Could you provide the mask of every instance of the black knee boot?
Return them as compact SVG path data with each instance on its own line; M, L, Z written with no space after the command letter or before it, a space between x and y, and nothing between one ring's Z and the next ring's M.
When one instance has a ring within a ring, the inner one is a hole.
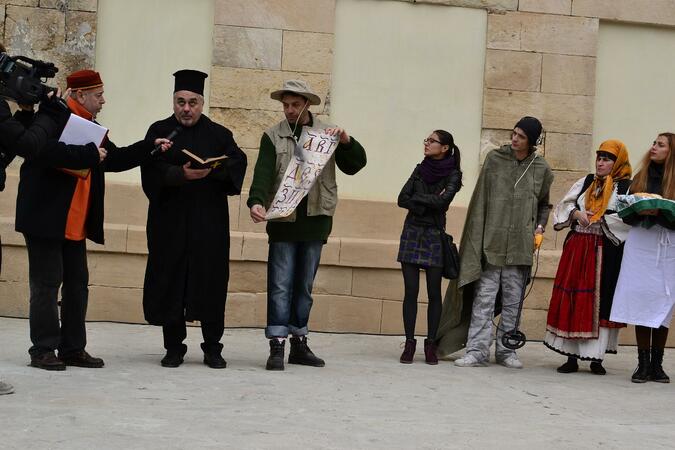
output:
M650 363L650 349L638 349L638 366L632 376L631 381L635 383L644 383L650 379L651 364Z
M664 352L664 348L657 348L651 347L651 366L650 379L653 381L663 383L669 383L670 381L669 376L663 371L662 364Z

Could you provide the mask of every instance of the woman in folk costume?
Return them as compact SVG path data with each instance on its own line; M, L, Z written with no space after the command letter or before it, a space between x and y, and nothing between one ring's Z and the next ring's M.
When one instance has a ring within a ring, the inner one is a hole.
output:
M635 325L638 354L638 366L631 378L633 382L643 383L649 380L666 383L670 381L662 366L663 355L675 302L675 223L672 219L673 215L658 209L648 209L628 216L623 220L632 226L626 240L625 249L610 319ZM675 133L660 133L643 159L630 189L631 194L641 195L639 193L656 194L664 199L675 201ZM672 207L672 201L663 203Z
M567 361L556 370L561 373L570 373L578 371L578 359L591 361L590 368L594 374L602 375L606 373L602 363L605 353L616 353L619 328L626 325L610 321L610 313L623 251L623 243L630 228L616 214L617 194L627 194L630 184L631 170L626 147L620 140L609 140L602 143L596 153L596 172L578 180L559 203L554 212L554 229L559 230L571 227L565 241L555 280L548 313L544 344L551 349L569 357Z
M460 166L460 152L451 133L443 130L437 130L424 140L424 160L418 164L400 192L397 205L408 210L401 235L399 251L397 259L401 264L404 283L403 319L406 338L404 349L399 362L406 364L412 363L416 348L415 327L417 312L417 298L419 289L420 269L425 269L428 297L427 320L427 338L424 343L425 360L428 364L437 365L436 346L434 341L440 320L442 304L441 290L442 266L442 240L446 224L446 213L452 200L461 187L462 177Z

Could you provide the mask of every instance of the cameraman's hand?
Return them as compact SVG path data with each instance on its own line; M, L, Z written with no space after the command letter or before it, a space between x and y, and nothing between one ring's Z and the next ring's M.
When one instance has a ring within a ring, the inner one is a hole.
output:
M165 138L159 138L155 139L154 144L155 146L160 145L161 152L166 152L173 144L173 142Z
M103 162L107 155L107 151L103 148L98 148L99 156L99 163Z
M22 111L33 112L34 110L35 105L33 104L18 104L18 105L21 110Z
M195 180L205 178L211 172L211 168L205 169L190 169L191 161L182 166L184 176L186 180Z

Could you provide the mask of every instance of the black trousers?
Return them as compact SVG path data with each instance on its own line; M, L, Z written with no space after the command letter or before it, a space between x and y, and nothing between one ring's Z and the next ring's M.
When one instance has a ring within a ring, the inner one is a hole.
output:
M221 353L223 346L220 341L224 332L224 318L215 321L201 322L201 330L204 341L201 345L202 350L206 353ZM163 326L162 328L163 332L164 346L167 352L179 352L183 347L183 342L187 335L187 327L184 317L183 319Z
M64 356L83 350L86 345L85 321L88 299L88 273L85 241L74 241L63 239L47 239L24 234L28 253L30 298L29 313L30 339L33 344L28 353L34 356L57 350ZM59 316L58 295L60 286L62 299Z

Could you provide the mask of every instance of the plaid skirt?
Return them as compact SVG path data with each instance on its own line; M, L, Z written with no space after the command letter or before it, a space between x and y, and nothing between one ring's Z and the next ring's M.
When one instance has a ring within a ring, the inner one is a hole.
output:
M439 228L421 226L405 223L401 235L397 262L419 265L425 267L442 267L442 246Z

